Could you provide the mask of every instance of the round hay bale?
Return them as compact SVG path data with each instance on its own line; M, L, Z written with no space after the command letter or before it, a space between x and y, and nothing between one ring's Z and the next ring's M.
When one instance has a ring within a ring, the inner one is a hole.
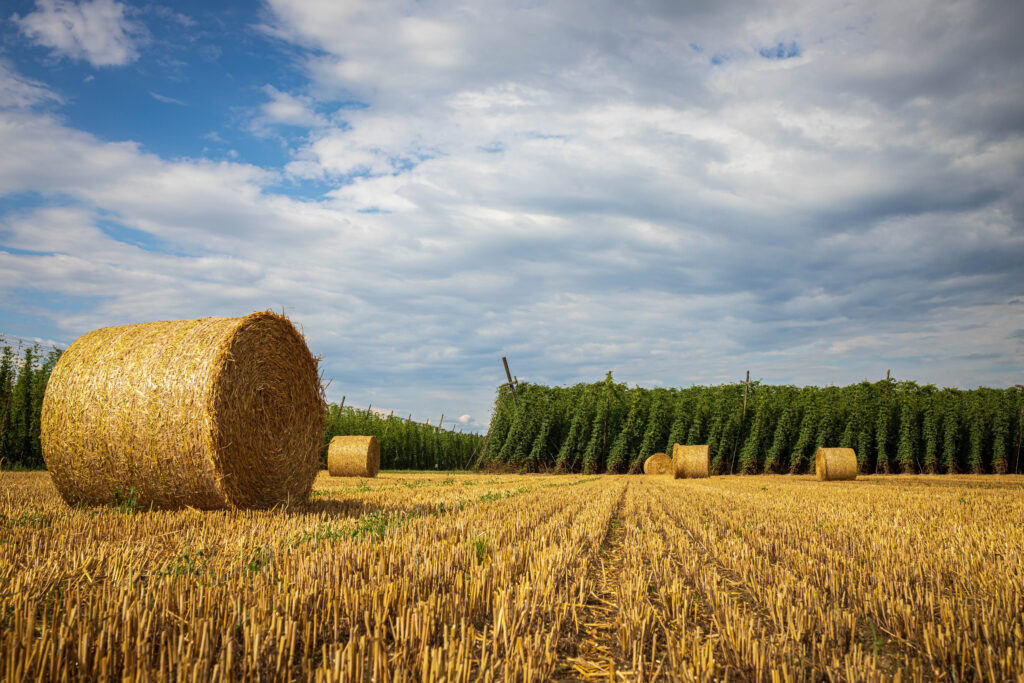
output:
M41 436L43 456L56 488L67 503L110 504L127 500L159 508L263 508L307 498L317 473L324 428L324 398L317 367L301 333L283 316L267 311L241 317L146 323L99 329L79 337L61 357L49 380L42 405Z
M378 441L375 436L336 436L331 439L328 450L328 469L331 476L374 477L378 474L380 458Z
M673 447L672 459L674 464L674 478L708 478L710 474L709 445L683 445L676 443Z
M645 460L643 468L644 473L650 475L658 475L673 474L674 471L672 459L665 453L655 453Z
M823 448L819 447L816 452L815 460L817 479L823 481L852 480L856 479L859 469L855 451L850 448Z

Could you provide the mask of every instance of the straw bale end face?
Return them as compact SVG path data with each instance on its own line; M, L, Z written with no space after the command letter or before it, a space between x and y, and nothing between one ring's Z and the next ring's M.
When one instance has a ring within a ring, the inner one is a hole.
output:
M146 323L99 329L82 336L64 353L54 369L44 396L41 419L42 453L55 485L67 503L109 504L131 492L140 505L167 508L190 506L200 508L261 508L307 499L317 472L324 425L324 400L317 364L300 332L282 315L267 311L240 317Z
M673 460L667 454L663 453L655 453L645 460L643 468L644 474L651 475L659 475L674 474Z
M709 445L683 445L676 443L673 447L672 459L674 466L674 478L708 478L710 474Z
M366 477L371 478L377 475L379 468L380 457L378 441L375 436L348 436L333 436L328 448L328 472L332 476Z
M816 452L815 461L817 480L824 481L855 480L858 472L858 464L855 451L850 448L823 448L819 447Z

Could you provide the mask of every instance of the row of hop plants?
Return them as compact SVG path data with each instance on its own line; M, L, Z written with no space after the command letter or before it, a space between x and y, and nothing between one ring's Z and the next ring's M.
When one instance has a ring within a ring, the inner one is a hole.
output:
M52 350L44 355L38 346L27 347L19 355L9 346L4 346L0 353L0 464L7 469L35 469L44 467L40 441L40 419L42 402L49 376L60 355L60 350Z
M376 436L380 449L380 469L467 469L472 465L483 444L483 437L474 433L462 433L392 415L381 415L369 409L361 409L329 403L327 410L324 446L322 457L325 464L327 445L334 436L345 435Z
M610 371L603 382L556 388L520 382L515 400L507 387L499 388L489 435L479 465L486 468L519 471L640 473L645 459L657 451L671 453L672 444L709 444L712 473L810 473L816 448L837 446L855 449L862 473L1003 473L1016 471L1019 446L1019 423L1024 397L1019 389L942 389L909 381L882 380L841 387L801 387L751 382L745 416L743 411L744 389L743 383L675 389L630 387L614 381Z
M483 444L483 437L476 434L455 432L395 417L384 417L376 413L333 404L328 406L323 455L326 464L326 445L334 435L376 435L381 448L381 467L392 469L464 469L471 465ZM43 354L38 347L28 347L19 355L8 345L0 349L0 465L5 469L41 469L45 467L39 438L42 401L50 375L61 354L59 348Z

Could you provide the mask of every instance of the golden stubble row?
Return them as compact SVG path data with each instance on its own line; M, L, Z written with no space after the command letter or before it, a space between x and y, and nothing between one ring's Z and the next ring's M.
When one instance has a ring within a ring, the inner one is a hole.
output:
M961 478L958 489L926 478L892 480L892 486L862 486L855 482L819 484L808 479L777 476L685 481L631 480L606 555L616 559L613 571L601 575L594 614L610 622L599 639L608 647L579 670L593 677L614 667L627 677L678 680L1021 680L1024 676L1024 551L1020 520L1024 518L1020 478Z
M6 679L248 679L449 680L549 678L558 662L572 604L581 602L588 589L588 563L608 524L613 493L582 477L387 477L340 487L327 482L307 506L264 512L160 512L62 507L41 475L22 475L0 503L5 533L0 549L0 651ZM36 487L22 484L27 477L36 478Z
M661 477L513 476L385 473L374 480L318 478L312 499L305 505L260 512L136 511L130 507L70 509L62 504L44 473L0 474L0 676L9 680L550 680L574 678L650 680L1020 680L1024 671L1023 477L869 477L853 482L819 483L807 477L770 476L680 480Z

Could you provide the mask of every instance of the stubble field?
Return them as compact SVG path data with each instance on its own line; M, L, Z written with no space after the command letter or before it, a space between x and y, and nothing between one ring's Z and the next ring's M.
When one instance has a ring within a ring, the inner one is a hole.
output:
M581 678L612 680L1021 680L1024 675L1024 476L863 477L853 482L818 482L809 477L769 476L676 480L665 477L383 473L373 480L319 478L308 504L269 511L137 511L129 491L117 508L70 508L61 501L45 473L0 473L0 677L10 680L112 679L157 680L551 680Z

